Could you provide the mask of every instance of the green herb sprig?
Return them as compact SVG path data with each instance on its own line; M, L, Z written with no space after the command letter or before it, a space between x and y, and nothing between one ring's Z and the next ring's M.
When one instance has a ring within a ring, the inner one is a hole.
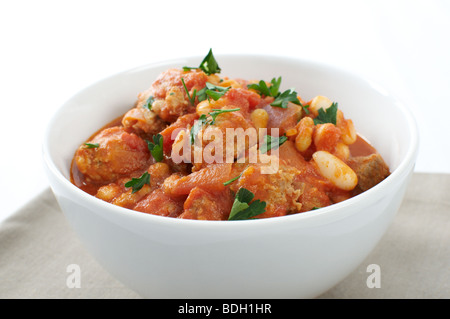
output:
M241 177L242 173L237 176L223 183L224 186L228 186L229 185Z
M207 118L205 114L202 114L199 118L194 124L191 128L190 133L191 146L192 145L194 145L196 137L201 130L204 124L205 125L207 122Z
M198 101L200 102L211 98L216 101L224 95L232 87L225 87L217 86L209 82L206 82L206 86L197 93Z
M131 186L132 190L132 194L137 192L138 191L146 184L150 184L150 175L148 172L144 172L139 178L133 178L125 184L125 187L130 188Z
M276 107L287 108L289 102L296 104L302 107L306 114L309 114L308 105L304 105L299 101L298 97L298 93L292 88L282 92L279 90L281 83L282 78L280 77L272 79L270 83L272 85L267 86L266 82L261 79L257 85L255 83L247 85L248 88L256 90L262 96L274 97L274 101L269 105Z
M206 114L202 114L199 118L194 124L191 128L190 133L190 138L192 146L195 142L195 139L199 132L205 124L206 125L214 125L216 120L217 116L224 113L239 111L241 109L239 108L236 108L232 109L212 109L212 112L208 112L209 118Z
M90 149L93 148L97 148L99 147L99 143L85 143L83 144L87 147L86 148Z
M257 84L255 83L247 85L248 88L251 89L258 91L261 96L267 96L274 97L278 96L279 92L279 88L281 83L281 77L278 77L278 79L274 78L270 81L271 85L272 86L268 87L265 81L261 80Z
M194 69L198 69L202 70L205 74L209 75L219 73L221 72L221 69L218 64L213 54L212 49L210 49L208 53L198 67L192 67L184 66L182 70L187 71Z
M152 104L156 101L155 100L153 96L149 96L149 97L146 101L143 106L149 110L153 109L152 108Z
M313 119L315 125L319 124L330 123L336 125L337 113L338 107L338 103L334 102L333 101L332 105L325 110L321 107L318 111L318 115L317 117Z
M185 83L184 78L181 78L181 83L182 81L183 86L188 97L189 101L192 106L195 105L195 100L197 92L195 88L192 96L190 94Z
M279 137L274 137L270 135L264 135L264 140L261 146L260 147L260 152L264 154L265 153L267 153L270 149L274 150L280 147L283 143L287 141L288 138L284 135L283 135Z
M265 212L266 205L265 201L256 200L252 202L255 195L250 191L244 188L240 188L236 195L235 199L233 203L228 220L246 220L252 218L261 214Z
M224 95L231 87L225 87L217 86L209 82L206 82L206 86L202 89L197 92L195 88L192 95L190 95L189 91L185 83L184 78L181 78L182 83L185 91L188 97L189 101L191 105L195 105L195 100L197 96L198 102L199 102L203 101L207 99L209 100L211 98L216 101Z
M160 162L162 161L164 157L163 150L163 136L160 134L158 134L153 136L153 142L147 140L146 143L147 141L148 148L156 162Z

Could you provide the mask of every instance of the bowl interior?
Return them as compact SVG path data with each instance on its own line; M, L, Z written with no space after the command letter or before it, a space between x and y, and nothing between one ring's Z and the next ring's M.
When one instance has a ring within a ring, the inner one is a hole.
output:
M281 91L293 87L305 101L319 95L323 95L338 103L346 118L352 119L359 134L366 138L382 155L393 172L411 155L413 144L417 143L414 121L409 113L399 101L388 92L371 82L330 66L288 58L262 56L232 55L230 56L215 56L222 70L221 75L230 77L270 81L274 77L282 76ZM70 165L76 148L101 127L124 113L134 105L138 93L148 88L161 72L171 67L180 68L184 66L198 65L202 58L194 57L144 66L114 75L91 85L74 96L65 103L50 121L44 145L44 151L57 171L66 179L70 179Z

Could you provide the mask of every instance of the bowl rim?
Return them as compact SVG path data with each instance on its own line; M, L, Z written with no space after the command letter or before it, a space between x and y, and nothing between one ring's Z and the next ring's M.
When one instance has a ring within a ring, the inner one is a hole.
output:
M144 213L114 205L97 198L83 191L70 182L59 169L51 156L49 141L53 126L70 101L82 94L88 89L113 78L162 66L169 66L192 60L197 61L204 57L198 56L189 56L153 62L126 70L114 73L90 84L81 89L59 106L47 123L42 144L42 152L44 163L47 169L47 175L51 174L66 191L71 192L81 200L85 201L92 209L108 210L115 214L128 216L144 222L149 222L167 226L184 227L188 225L201 228L206 227L254 227L254 225L261 225L298 222L304 220L316 220L332 216L333 220L345 217L342 211L360 202L374 202L383 195L385 190L390 186L413 170L418 153L419 143L418 125L410 109L406 107L405 103L389 89L367 77L357 73L332 64L314 60L282 55L264 54L258 53L254 54L248 53L241 54L235 53L215 54L216 58L252 58L267 59L311 66L315 68L325 69L366 83L378 92L388 96L395 101L395 106L400 109L408 126L410 134L410 141L405 155L398 165L387 178L370 189L358 195L338 203L312 211L277 217L258 219L230 221L195 220L174 218Z

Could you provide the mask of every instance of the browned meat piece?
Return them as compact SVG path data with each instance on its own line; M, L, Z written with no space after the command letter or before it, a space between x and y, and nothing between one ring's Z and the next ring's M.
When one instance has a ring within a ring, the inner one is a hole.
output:
M85 175L88 182L99 182L104 183L113 181L122 176L144 168L148 165L149 161L150 153L146 142L135 134L126 132L123 127L114 127L105 129L88 142L96 147L89 147L81 145L78 149L75 155L75 162L78 167L79 171Z
M389 168L384 161L380 154L375 153L367 156L363 156L353 157L349 159L347 164L354 170L358 177L358 183L357 188L359 192L365 191L371 188L386 178L390 173Z
M209 192L199 187L195 187L190 192L184 204L184 211L178 218L185 219L210 220L227 220L233 203L233 198L229 189L225 189L219 192Z
M295 128L302 114L302 110L301 106L291 103L289 103L286 109L278 107L274 107L270 105L265 106L264 108L269 115L269 120L267 128L270 130L272 128L279 128L280 131L279 134L282 135L289 129Z
M163 120L170 123L174 122L182 115L195 111L195 106L190 104L186 90L188 90L191 97L196 89L197 92L204 88L208 79L207 75L202 71L193 71L185 72L182 70L174 69L170 69L162 73L158 77L149 89L139 94L138 99L137 106L143 104L151 95L154 99L152 107L152 111L158 115ZM183 86L182 78L184 82Z
M174 217L178 217L183 211L183 206L184 198L177 199L169 196L161 189L159 188L150 193L150 194L140 201L137 204L134 208L134 210L150 214L163 216Z
M126 187L125 185L133 176L126 177L122 178L115 182L100 187L97 192L96 197L122 207L131 208L142 199L156 189L160 187L166 177L167 178L171 174L169 165L165 163L159 162L150 165L147 171L150 175L150 183L144 185L140 190L133 192L132 188ZM136 178L140 177L138 173L135 177Z
M147 108L143 107L135 107L127 112L124 116L122 120L122 124L125 128L130 129L138 134L147 133L145 134L154 135L158 133L166 127L166 123L159 118L155 113Z
M231 185L230 189L236 193L242 187L252 192L255 196L255 200L258 199L267 203L266 210L263 214L256 216L256 218L264 218L282 216L292 213L300 212L302 204L298 201L301 194L301 183L297 182L296 177L300 172L296 169L290 166L280 165L279 169L274 173L270 174L263 174L261 170L261 164L250 164L242 173L239 179Z

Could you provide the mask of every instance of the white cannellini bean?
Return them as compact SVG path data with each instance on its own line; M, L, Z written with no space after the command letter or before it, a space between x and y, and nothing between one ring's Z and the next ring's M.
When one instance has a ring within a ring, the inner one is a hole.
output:
M358 182L357 174L345 163L337 157L326 151L316 151L312 156L314 161L317 165L322 176L323 176L333 183L335 186L343 190L347 190L348 191L354 189Z
M298 133L295 139L295 145L298 151L301 152L305 151L308 149L312 142L312 138L314 129L314 123L312 118L308 117L304 117L297 125L298 129Z
M325 110L329 108L332 104L332 101L328 98L324 96L317 96L313 98L308 109L316 116L318 115L318 111L321 107L322 108Z
M207 115L210 111L211 113L212 107L209 101L207 100L205 100L197 104L196 109L197 114L200 116L204 114Z

